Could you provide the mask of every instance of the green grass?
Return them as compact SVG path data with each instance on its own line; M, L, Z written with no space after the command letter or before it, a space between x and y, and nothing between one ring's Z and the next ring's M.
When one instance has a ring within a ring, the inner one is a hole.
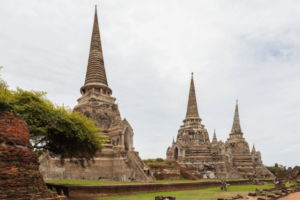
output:
M140 184L143 182L132 182L114 181L110 181L92 180L87 180L69 179L59 179L55 180L43 180L47 183L51 183L67 185L82 186L91 186L104 185L108 185L125 184Z
M270 188L274 188L274 184L267 184L263 186L255 185L246 185L230 186L227 191L221 191L219 187L210 188L204 189L188 190L169 192L148 193L144 193L131 195L123 195L104 197L93 197L87 198L85 199L96 200L101 199L122 200L153 200L155 196L172 196L176 197L176 200L215 200L218 198L230 198L237 195L238 194L242 195L246 195L250 192L254 192L256 188L259 188L260 190Z
M125 184L146 184L143 182L130 182L114 181L110 181L92 180L87 180L69 179L57 179L55 180L43 180L47 183L51 183L67 185L82 186L89 186L106 185ZM191 180L187 179L183 178L184 179L172 180L156 180L156 183L167 183L184 182L188 182L207 181L215 181L220 179L209 179ZM229 180L235 180L233 179L226 179Z

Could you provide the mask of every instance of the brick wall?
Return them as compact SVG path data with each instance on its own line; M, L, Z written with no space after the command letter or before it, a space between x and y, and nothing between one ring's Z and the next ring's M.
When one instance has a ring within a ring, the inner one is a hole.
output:
M40 198L47 198L58 199L56 193L50 193L47 189L42 177L39 172L39 165L38 160L32 149L32 147L29 141L29 131L26 122L22 119L12 114L0 112L0 199L30 199L31 197ZM60 197L60 199L66 199L66 197Z

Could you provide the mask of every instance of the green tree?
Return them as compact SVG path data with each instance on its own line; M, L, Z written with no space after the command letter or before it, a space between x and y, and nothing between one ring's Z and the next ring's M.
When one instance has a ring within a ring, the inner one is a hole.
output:
M1 73L0 75L0 88L3 89L8 89L8 86L6 82L1 78ZM0 66L0 70L4 67Z
M83 165L85 160L87 162L93 158L97 150L101 150L105 142L108 138L104 136L96 126L96 122L82 113L74 112L68 107L62 107L55 104L46 98L46 92L38 91L26 91L19 88L15 90L9 90L7 84L1 79L0 96L0 111L12 113L22 118L27 122L30 132L30 140L35 150L36 151L45 150L49 150L51 153L59 155L63 164L64 158L68 158L79 161Z

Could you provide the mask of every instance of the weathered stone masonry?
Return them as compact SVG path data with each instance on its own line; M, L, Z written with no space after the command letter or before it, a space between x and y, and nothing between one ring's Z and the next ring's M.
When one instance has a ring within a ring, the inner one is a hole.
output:
M25 121L19 117L9 113L0 112L0 199L4 199L23 200L32 198L39 199L47 198L56 199L66 199L66 197L60 197L58 198L56 193L52 193L47 190L47 188L39 171L39 165L37 157L32 150L33 148L29 141L29 131Z
M243 136L240 124L238 109L238 103L236 106L232 129L226 142L218 141L215 132L211 143L207 129L202 123L202 119L199 117L197 105L194 81L192 76L189 95L187 111L185 119L183 120L183 124L178 131L176 141L173 140L172 146L167 149L167 161L176 161L183 167L192 168L196 168L197 170L203 177L234 178L252 177L253 176L263 178L270 177L274 177L270 171L266 169L262 162L260 152L255 150L254 146L251 153L248 143Z
M101 180L132 181L151 182L155 182L153 175L148 176L143 172L144 164L135 150L133 140L134 133L132 127L126 119L122 119L116 99L111 96L113 91L109 86L105 70L99 27L98 23L97 10L95 10L95 14L88 63L84 85L80 89L81 97L77 100L78 104L73 109L74 112L80 112L95 120L102 133L111 139L104 145L105 147L102 151L98 151L94 159L95 162L88 165L84 168L77 164L66 161L64 166L60 165L58 156L53 155L48 152L43 154L40 158L40 170L45 179L78 179Z

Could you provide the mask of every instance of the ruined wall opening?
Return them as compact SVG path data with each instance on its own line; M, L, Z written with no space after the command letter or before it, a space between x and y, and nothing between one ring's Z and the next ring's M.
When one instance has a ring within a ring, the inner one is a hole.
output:
M125 150L131 150L131 135L129 129L127 128L124 135L124 142Z
M174 152L174 158L177 162L178 158L178 147L175 147Z

